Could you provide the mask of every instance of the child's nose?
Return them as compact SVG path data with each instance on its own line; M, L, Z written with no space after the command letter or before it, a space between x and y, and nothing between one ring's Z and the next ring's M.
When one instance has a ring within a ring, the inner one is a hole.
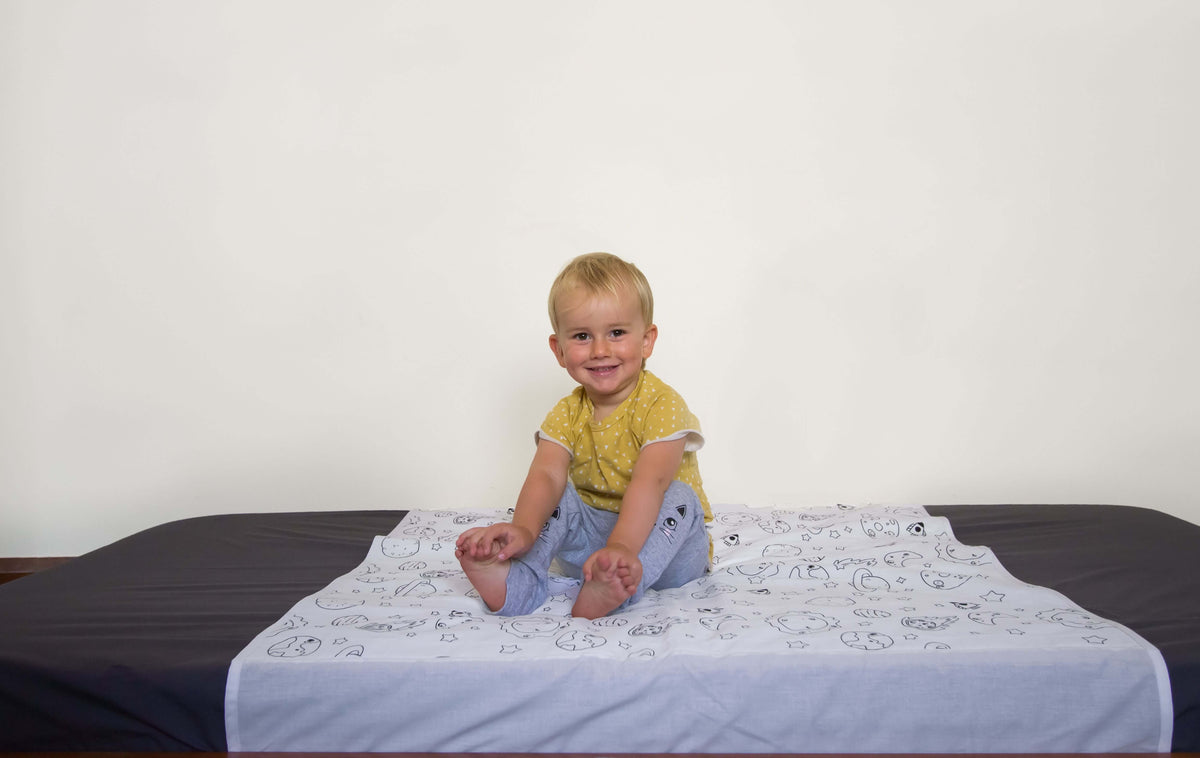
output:
M608 341L603 337L597 337L592 340L592 352L593 356L607 356L609 351Z

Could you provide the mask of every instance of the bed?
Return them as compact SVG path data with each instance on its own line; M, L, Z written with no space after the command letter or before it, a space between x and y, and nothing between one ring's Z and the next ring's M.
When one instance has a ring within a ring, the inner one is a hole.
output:
M388 535L420 534L426 511L343 511L335 512L216 515L171 522L131 536L52 569L0 586L0 751L229 751L231 670L246 675L235 663L260 640L299 651L311 632L295 627L299 604L322 596L337 581L361 580L372 571L370 553ZM1059 594L1073 605L1042 628L1077 627L1094 640L1092 615L1149 644L1165 665L1168 743L1156 749L1200 753L1200 577L1194 569L1200 550L1200 527L1148 508L1101 505L945 505L924 507L919 513L948 522L959 545L985 545L1012 578ZM820 637L776 613L759 627L805 647L817 639L841 640L851 666L858 666L886 634L866 631L866 625L897 620L859 617L864 628L851 630L847 621ZM890 742L891 749L878 751L868 739L837 751L808 749L806 712L796 712L790 728L795 737L786 750L715 750L689 743L652 742L650 752L929 752L924 746ZM856 593L865 601L895 590L896 574L867 563L838 566L857 577ZM896 513L849 514L865 531L882 530L888 539L926 521ZM929 649L922 637L950 615L916 614L910 636ZM335 620L377 633L383 626L342 610ZM396 694L400 704L420 703L429 681ZM838 626L836 609L825 608L802 621ZM340 657L360 673L378 671L352 652ZM753 586L753 571L740 564L721 569ZM784 550L776 536L764 530L762 554ZM458 597L465 616L474 618L480 607L474 598ZM1055 752L1116 752L1082 740L1078 747ZM575 633L573 655L587 655L587 636ZM989 611L963 609L959 627L979 631L966 616ZM481 751L482 747L452 743L441 748L449 752ZM808 563L821 581L820 570L834 571L832 560ZM398 576L421 607L432 602ZM892 555L909 549L895 540L882 543ZM543 752L543 745L529 744L503 752ZM281 749L360 750L359 745ZM286 660L279 668L295 677L302 671ZM675 629L703 632L709 625L683 624ZM714 529L718 544L729 540L731 531ZM722 610L706 600L696 614ZM400 748L415 751L440 748L421 743ZM594 744L579 752L614 749L606 744ZM240 735L233 749L268 749L244 744ZM960 576L978 576L977 567L965 567ZM953 556L964 565L978 555ZM722 617L740 624L727 606ZM463 514L441 513L442 519L461 518ZM652 679L654 667L641 665Z

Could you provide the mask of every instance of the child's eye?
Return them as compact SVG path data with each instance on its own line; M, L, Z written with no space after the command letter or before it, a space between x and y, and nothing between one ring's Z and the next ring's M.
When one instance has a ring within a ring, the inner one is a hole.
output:
M614 338L618 338L625 335L627 332L623 329L615 329L610 332L610 337Z
M571 339L575 341L584 341L588 339L589 335L583 332L576 333L571 335Z

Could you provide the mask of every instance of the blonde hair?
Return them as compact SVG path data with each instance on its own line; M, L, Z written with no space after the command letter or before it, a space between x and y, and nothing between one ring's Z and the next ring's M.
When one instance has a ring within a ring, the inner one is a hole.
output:
M553 330L558 333L557 301L566 292L581 290L589 295L610 294L615 296L631 289L638 297L646 326L653 324L653 295L647 279L635 265L609 253L597 252L578 256L566 265L558 275L551 286L548 301L549 316Z

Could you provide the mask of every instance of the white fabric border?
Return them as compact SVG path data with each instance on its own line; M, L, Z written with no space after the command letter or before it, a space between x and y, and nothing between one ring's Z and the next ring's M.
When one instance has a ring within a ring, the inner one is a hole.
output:
M481 605L434 547L461 529L464 514L416 512L393 530L390 554L431 566L442 593L412 593L414 579L382 561L385 538L377 538L364 565L303 602L252 642L231 664L225 703L229 750L520 752L1168 752L1173 721L1169 681L1160 653L1130 630L1090 615L1053 590L1029 586L1011 577L987 550L957 544L948 523L918 508L775 510L719 505L713 529L718 551L714 574L684 588L654 594L627 613L621 635L568 616L571 582L563 579L545 614L516 622L480 613ZM447 658L441 636L382 627L410 622L431 630L415 613L449 621L448 613L465 614L473 626L456 626L464 640L476 634L485 644ZM931 614L922 592L938 601L996 595L1020 607L992 605L981 611L1002 624ZM404 603L369 612L365 606L321 620L317 599L350 598L366 585ZM793 551L818 574L783 582L760 557ZM777 610L807 608L804 597L831 602L833 586L841 584L854 608L823 605L822 612ZM742 638L731 647L696 619L728 618ZM918 575L972 582L970 595L918 585ZM578 642L596 634L622 642L580 651ZM322 657L302 649L308 633L327 640ZM657 635L631 641L635 624L660 626ZM898 635L898 607L912 613ZM575 644L569 652L552 644L568 635ZM779 646L780 632L788 632L794 649ZM342 620L377 619L354 628ZM781 607L757 603L788 597ZM869 649L886 637L889 649Z

